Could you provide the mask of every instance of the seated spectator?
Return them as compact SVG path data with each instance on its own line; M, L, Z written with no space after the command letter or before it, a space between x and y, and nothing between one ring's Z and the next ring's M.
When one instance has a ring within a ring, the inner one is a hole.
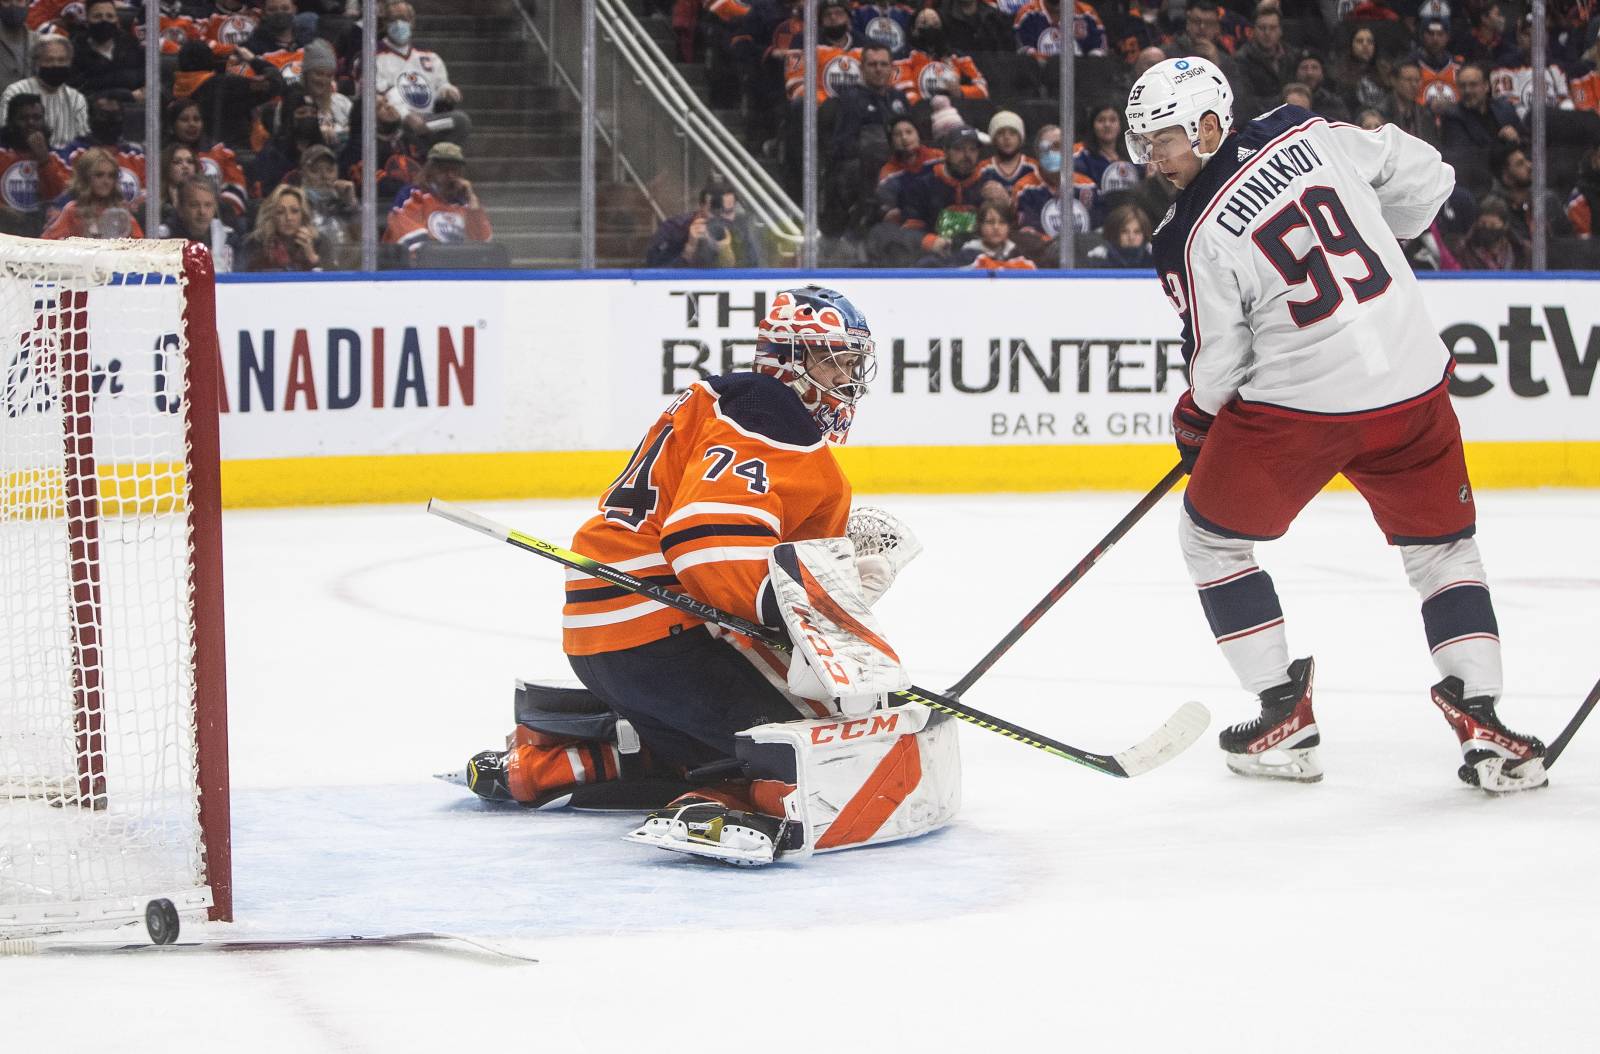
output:
M1205 58L1218 66L1231 85L1241 84L1242 80L1223 41L1221 33L1221 12L1216 0L1187 0L1184 4L1184 32L1165 45L1164 49L1170 57L1197 56Z
M1511 104L1520 118L1526 121L1532 96L1531 35L1531 15L1519 22L1516 47L1511 57L1491 70L1490 85L1493 96ZM1545 81L1547 109L1573 110L1574 106L1569 96L1567 79L1560 65L1553 61L1548 61Z
M87 96L114 91L130 101L143 101L145 61L143 47L133 35L122 27L115 0L89 0L84 6L85 24L74 40L75 51L72 66L72 83Z
M1062 34L1061 29L1061 0L1031 0L1016 11L1013 27L1018 52L1033 59L1041 67L1051 66L1060 54ZM1096 10L1083 0L1075 0L1073 26L1074 53L1078 55L1104 55L1106 48L1106 38L1103 25Z
M1062 179L1073 179L1074 193L1066 195L1075 232L1084 233L1090 230L1089 211L1079 198L1079 193L1094 194L1094 184L1090 178L1063 165L1061 129L1055 125L1045 125L1037 133L1036 146L1042 174L1038 182L1031 181L1018 188L1015 203L1019 226L1014 235L1028 256L1042 267L1055 267L1059 260L1058 240L1062 229Z
M176 99L195 101L205 118L209 136L233 149L251 149L252 117L257 106L283 94L285 87L281 71L271 63L252 55L243 68L251 75L245 76L226 70L227 59L213 52L212 47L202 41L188 41L179 50L173 91Z
M890 51L892 59L897 61L905 57L909 51L913 20L922 4L904 0L891 0L881 3L856 1L851 16L854 31L869 43L882 45Z
M243 44L244 48L255 55L264 57L278 53L292 53L301 51L316 38L315 20L297 20L296 0L262 0L260 19L254 31Z
M1254 23L1254 29L1246 44L1235 55L1235 66L1241 79L1245 95L1255 100L1274 100L1278 98L1285 83L1292 79L1292 59L1284 45L1281 14L1274 8L1258 8Z
M46 216L43 203L54 199L64 192L73 174L48 147L48 135L43 106L37 95L20 93L11 97L0 133L0 232L37 238L45 226Z
M1522 127L1514 109L1507 103L1490 97L1486 73L1481 66L1470 64L1461 68L1457 76L1457 84L1462 100L1445 113L1441 121L1441 152L1445 160L1455 167L1458 180L1479 193L1488 185L1490 150L1496 142L1519 142L1522 136Z
M1377 56L1376 39L1372 29L1359 25L1351 34L1346 50L1334 61L1331 79L1350 112L1356 113L1363 109L1380 107L1387 101L1391 80L1388 64Z
M899 207L904 184L907 179L926 170L944 158L944 152L936 148L923 146L916 123L909 116L895 119L890 131L892 151L890 157L879 170L875 194L879 209L878 220L899 226L903 220Z
M119 169L115 157L106 149L95 147L80 152L74 165L70 202L40 236L46 239L81 237L107 239L144 237L144 232L128 206L118 183Z
M298 187L286 184L275 188L258 209L254 230L244 240L240 270L250 272L321 271L324 246L310 218L303 191Z
M1305 84L1295 81L1290 81L1284 85L1280 99L1281 103L1300 107L1310 111L1313 101L1311 90Z
M176 215L179 205L179 194L184 184L200 172L193 148L181 143L170 143L162 149L160 165L160 192L162 200L160 214L162 227L172 227L176 222Z
M1535 235L1533 225L1532 164L1527 152L1520 143L1502 142L1492 148L1490 166L1496 180L1490 192L1491 198L1505 202L1512 238L1531 246ZM1546 191L1545 201L1546 232L1549 237L1568 237L1573 233L1562 202L1553 192Z
M272 138L257 155L250 167L251 197L263 197L300 166L302 153L311 146L326 146L315 100L302 91L288 93L267 116L274 121Z
M229 273L233 271L242 251L242 245L237 231L218 216L219 191L214 181L204 174L196 174L181 185L176 206L169 221L164 222L159 232L161 237L180 238L205 245L210 249L216 273Z
M835 234L858 219L862 203L869 199L875 175L890 153L888 128L892 121L911 112L908 98L891 83L895 74L888 47L874 43L861 48L861 83L845 86L835 103L833 131L827 154L826 186L822 225L827 234Z
M384 8L384 37L376 57L376 87L379 94L388 98L414 136L429 142L445 140L457 143L464 142L470 133L471 123L466 114L456 109L462 101L462 92L450 82L445 62L436 53L413 46L414 8L405 0L391 0Z
M404 187L419 181L426 153L417 140L408 133L399 113L386 98L380 96L375 101L377 135L376 140L378 169L377 180L377 200L392 202ZM353 184L359 186L362 180L362 144L359 132L360 111L353 111L352 132L339 157L340 169Z
M1117 206L1109 211L1102 229L1102 242L1088 251L1087 258L1092 266L1111 268L1152 268L1154 264L1152 247L1150 243L1152 225L1149 216L1137 205L1128 203Z
M119 186L129 207L137 212L142 208L146 181L146 156L142 146L123 139L124 123L123 106L115 92L100 92L90 100L88 132L55 151L67 167L74 167L79 154L84 150L97 147L105 149L114 157L119 167Z
M962 126L945 140L945 156L916 173L899 180L896 204L868 234L867 259L877 266L940 265L948 262L954 249L965 242L976 221L976 212L986 184L978 170L980 145L977 131Z
M1349 111L1343 100L1324 84L1325 67L1321 54L1307 48L1298 54L1295 81L1304 86L1311 95L1312 104L1308 109L1330 121L1349 121Z
M897 64L896 86L913 105L938 94L961 98L984 99L989 97L987 82L970 56L953 50L946 39L939 12L926 7L916 15L911 39L912 51Z
M341 150L349 138L353 100L336 89L336 58L332 47L322 40L314 40L305 47L302 63L302 87L316 105L325 143L336 152Z
M1583 51L1581 56L1568 72L1568 85L1569 97L1576 110L1600 113L1600 17L1588 23L1583 36Z
M741 222L737 192L720 180L712 180L701 189L696 210L661 221L646 252L645 266L655 268L687 267L696 268L720 268L760 266L759 246L747 222Z
M1411 60L1417 63L1421 77L1417 102L1428 105L1440 116L1459 100L1457 77L1462 65L1461 60L1448 50L1449 34L1448 24L1444 19L1436 17L1423 17L1420 21L1421 48L1411 54Z
M1091 224L1102 223L1108 209L1117 205L1139 186L1144 177L1144 167L1131 162L1127 152L1122 105L1114 103L1104 103L1091 110L1088 123L1090 134L1084 142L1076 144L1073 160L1074 173L1087 177L1094 189L1090 209Z
M33 72L32 57L36 36L27 26L30 0L0 0L0 88L26 78Z
M324 267L328 269L347 269L355 264L359 256L358 228L360 208L353 182L338 178L338 167L334 153L327 147L319 144L308 147L302 154L299 169L299 183L304 193L311 220L327 250Z
M1600 144L1587 149L1581 160L1576 182L1566 204L1565 213L1575 236L1585 239L1594 238L1600 229Z
M1356 114L1354 122L1361 129L1371 131L1376 130L1388 123L1384 114L1378 109L1368 107L1362 109Z
M1491 2L1475 9L1469 4L1468 16L1471 28L1467 34L1458 38L1454 49L1463 61L1491 66L1505 63L1513 57L1516 50L1515 42L1506 35L1506 17L1498 2Z
M1017 47L1011 19L985 0L944 0L941 11L947 42L952 49L965 54L1011 52Z
M1529 262L1528 247L1512 236L1511 221L1505 202L1497 198L1488 198L1482 204L1477 218L1472 226L1465 243L1455 254L1463 270L1525 270Z
M25 93L37 95L43 104L52 148L57 148L86 133L88 129L87 103L83 95L67 83L72 74L73 46L65 37L44 37L36 43L33 53L34 76L9 84L0 95L0 109L6 108L15 95Z
M198 16L204 19L204 40L221 51L245 46L258 27L260 19L259 5L242 0L213 0L208 4L202 0L197 4Z
M848 0L821 0L818 12L818 40L815 81L818 105L840 96L847 86L860 82L861 49L869 42L853 28ZM805 77L803 42L799 35L784 41L787 46L772 53L784 60L784 86L792 108L803 96Z
M471 184L466 178L466 161L460 145L441 141L429 149L419 183L403 190L390 211L383 241L402 245L415 255L427 241L450 244L492 241L493 234L491 224Z
M982 162L979 170L981 179L998 185L1004 189L1007 202L1013 197L1018 186L1029 179L1038 179L1040 174L1038 162L1022 152L1025 136L1025 126L1021 116L1010 111L999 111L991 119L987 131L995 154Z
M165 143L187 146L193 153L198 172L207 176L217 184L220 193L219 206L228 222L236 222L245 214L247 195L245 174L234 152L226 145L208 138L199 104L193 98L181 98L173 101L167 108L163 136Z
M986 201L977 207L975 232L977 236L963 244L956 258L957 266L982 270L1036 270L1036 265L1024 255L1010 237L1014 219L1009 204Z
M1390 94L1383 110L1388 121L1410 134L1436 146L1440 140L1439 121L1433 108L1419 101L1422 80L1420 68L1414 60L1408 59L1396 65L1392 73Z

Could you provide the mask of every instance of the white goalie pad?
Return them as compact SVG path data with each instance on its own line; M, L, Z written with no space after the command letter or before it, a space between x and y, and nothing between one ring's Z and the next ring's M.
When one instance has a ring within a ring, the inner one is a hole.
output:
M852 717L878 707L886 694L909 687L911 682L896 653L884 637L861 592L853 545L846 537L777 544L769 556L770 585L791 638L795 656L788 669L788 689L800 697L831 701L838 711Z
M784 744L795 754L795 790L784 798L786 820L801 831L800 846L783 851L785 861L817 853L894 841L929 833L947 824L959 810L961 791L960 761L956 720L913 703L881 709L860 718L776 723L759 726L737 734L757 745Z

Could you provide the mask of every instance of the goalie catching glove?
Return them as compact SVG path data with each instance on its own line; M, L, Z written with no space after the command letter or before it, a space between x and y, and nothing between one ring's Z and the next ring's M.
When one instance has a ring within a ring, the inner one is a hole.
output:
M847 537L778 544L769 555L769 589L793 644L794 656L788 668L788 689L797 696L830 702L835 711L854 717L879 707L887 694L910 686L911 682L897 655L884 637L864 597L853 544Z
M855 550L856 564L862 595L868 605L875 605L905 566L921 553L922 547L908 527L894 515L882 509L871 507L859 507L851 512L847 522L846 533Z

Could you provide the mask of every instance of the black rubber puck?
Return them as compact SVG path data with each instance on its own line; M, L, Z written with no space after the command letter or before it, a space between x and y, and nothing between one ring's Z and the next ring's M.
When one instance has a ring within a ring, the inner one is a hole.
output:
M145 921L150 940L157 945L166 945L174 943L178 937L180 929L180 920L176 908L170 900L162 898L150 901L147 905L145 913Z

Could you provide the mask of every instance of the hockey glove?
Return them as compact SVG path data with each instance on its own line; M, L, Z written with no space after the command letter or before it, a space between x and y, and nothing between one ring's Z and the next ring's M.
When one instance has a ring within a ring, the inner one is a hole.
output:
M1191 389L1185 391L1179 399L1173 411L1172 420L1175 441L1185 472L1192 472L1199 455L1201 447L1216 416L1200 410L1195 402Z

